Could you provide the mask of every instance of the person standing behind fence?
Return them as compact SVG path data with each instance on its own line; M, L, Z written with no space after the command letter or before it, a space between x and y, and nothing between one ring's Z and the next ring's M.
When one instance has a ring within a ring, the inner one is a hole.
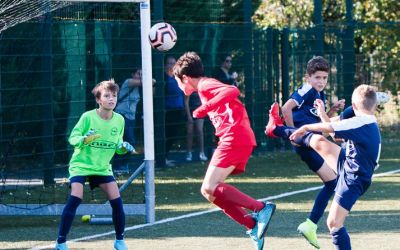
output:
M114 243L114 249L121 250L128 249L124 241L125 219L123 204L117 184L112 172L112 167L110 162L114 154L123 154L135 152L133 146L128 143L123 141L124 125L124 118L119 114L113 112L117 102L119 87L112 79L98 83L92 91L99 108L83 113L78 122L72 130L68 141L74 148L74 152L69 163L69 178L71 193L61 215L61 219L58 236L55 247L56 250L67 250L66 239L71 227L76 211L82 200L85 182L88 181L91 189L99 187L105 192L112 208L112 215L116 236Z
M201 105L201 101L197 92L193 92L190 96L185 96L185 106L187 121L187 150L186 161L192 161L193 156L192 152L194 132L194 129L198 137L199 155L199 159L202 161L207 161L208 159L204 152L204 134L203 136L204 118L193 118L192 113L197 108Z
M172 69L176 62L176 60L173 56L169 55L164 58L164 67L165 75L164 73L165 85L165 135L166 139L165 156L165 166L170 167L175 166L174 161L167 159L174 142L176 142L179 138L179 131L178 127L185 124L185 114L184 99L184 95L182 91L179 87L172 73Z
M228 55L227 55L225 56L224 56L220 59L221 63L220 67L219 67L213 71L212 77L220 81L220 82L238 87L238 84L236 80L237 80L238 74L235 72L230 73L230 70L232 66L232 56Z
M215 134L220 138L217 149L214 152L208 167L201 188L201 193L206 199L222 209L224 213L238 223L245 226L248 234L258 250L263 249L264 243L264 236L266 232L271 218L275 210L275 204L268 202L264 202L258 201L242 192L230 184L225 183L225 179L230 175L243 173L245 171L247 162L251 155L256 143L255 137L250 125L249 119L245 108L238 98L240 93L237 87L226 85L213 78L204 77L204 68L200 58L195 52L187 52L179 58L174 67L173 72L180 88L184 91L185 95L189 96L194 92L198 92L201 100L201 106L196 109L193 113L193 117L198 118L202 118L208 115L215 128Z
M123 138L132 145L135 145L135 136L136 112L137 106L141 98L140 91L140 86L142 86L142 73L140 69L132 70L131 78L126 79L122 85L121 88L118 99L118 102L115 111L123 116L125 121L125 126ZM128 171L128 159L124 156L120 156L116 155L114 165L114 169L118 171Z

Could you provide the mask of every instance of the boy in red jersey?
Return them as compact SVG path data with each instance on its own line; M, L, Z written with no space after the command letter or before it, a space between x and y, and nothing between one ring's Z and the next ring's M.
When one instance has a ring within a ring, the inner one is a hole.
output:
M198 90L202 105L193 112L193 117L198 118L202 118L208 115L215 128L215 133L219 138L218 146L213 155L202 184L201 191L202 195L208 200L221 208L223 212L238 223L243 225L248 229L247 233L253 241L257 249L263 249L264 242L263 238L268 227L271 218L275 210L275 205L269 202L263 203L243 193L231 185L224 183L224 180L231 174L239 174L245 171L246 164L256 144L255 136L251 128L247 113L244 106L238 99L239 91L236 87L224 84L215 79L204 77L204 69L200 57L194 52L187 52L178 59L173 69L173 73L177 81L179 86L188 97L194 92ZM255 213L251 217L245 209L247 209Z

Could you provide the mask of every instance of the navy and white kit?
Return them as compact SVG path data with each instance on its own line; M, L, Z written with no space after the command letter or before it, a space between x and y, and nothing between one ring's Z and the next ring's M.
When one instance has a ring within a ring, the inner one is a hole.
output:
M313 88L310 84L305 83L301 88L296 91L291 95L291 99L292 99L297 103L297 107L292 110L294 126L297 128L307 124L312 124L321 122L320 118L317 113L316 109L314 107L314 103L316 99L321 99L325 104L325 95L323 91L319 92ZM313 149L305 146L298 147L293 147L296 152L312 171L316 172L320 169L324 162L323 158Z
M381 138L379 128L375 116L371 115L362 115L331 123L335 133L335 137L345 139L346 141L346 147L341 152L338 161L337 171L338 175L338 180L335 192L335 201L344 208L350 211L352 207L360 196L364 194L371 184L372 175L377 167L381 149Z

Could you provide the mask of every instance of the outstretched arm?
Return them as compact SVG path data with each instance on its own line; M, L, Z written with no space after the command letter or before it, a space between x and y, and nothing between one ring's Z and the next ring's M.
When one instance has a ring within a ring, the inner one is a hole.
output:
M320 123L310 124L304 125L298 129L293 133L290 135L289 139L293 141L298 139L304 135L306 133L312 131L316 132L329 133L333 133L334 131L334 129L332 127L330 122L328 123Z

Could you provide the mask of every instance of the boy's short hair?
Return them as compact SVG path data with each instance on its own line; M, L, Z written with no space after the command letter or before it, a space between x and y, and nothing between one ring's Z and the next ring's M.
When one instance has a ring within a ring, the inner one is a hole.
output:
M195 78L204 76L204 68L201 59L197 53L193 52L187 52L181 56L177 61L174 67L173 68L173 75L181 79L183 75L186 75L190 77L194 77Z
M329 71L329 63L326 59L321 56L315 56L307 62L307 68L306 70L308 75L310 76L318 71L330 72Z
M92 94L98 99L100 98L103 91L107 90L111 92L116 93L118 94L119 90L119 88L118 84L115 83L114 79L110 79L110 80L103 81L97 84L92 90Z
M352 101L357 107L357 108L370 111L374 111L376 107L377 103L377 101L376 88L372 86L364 84L362 84L355 88L352 95Z

